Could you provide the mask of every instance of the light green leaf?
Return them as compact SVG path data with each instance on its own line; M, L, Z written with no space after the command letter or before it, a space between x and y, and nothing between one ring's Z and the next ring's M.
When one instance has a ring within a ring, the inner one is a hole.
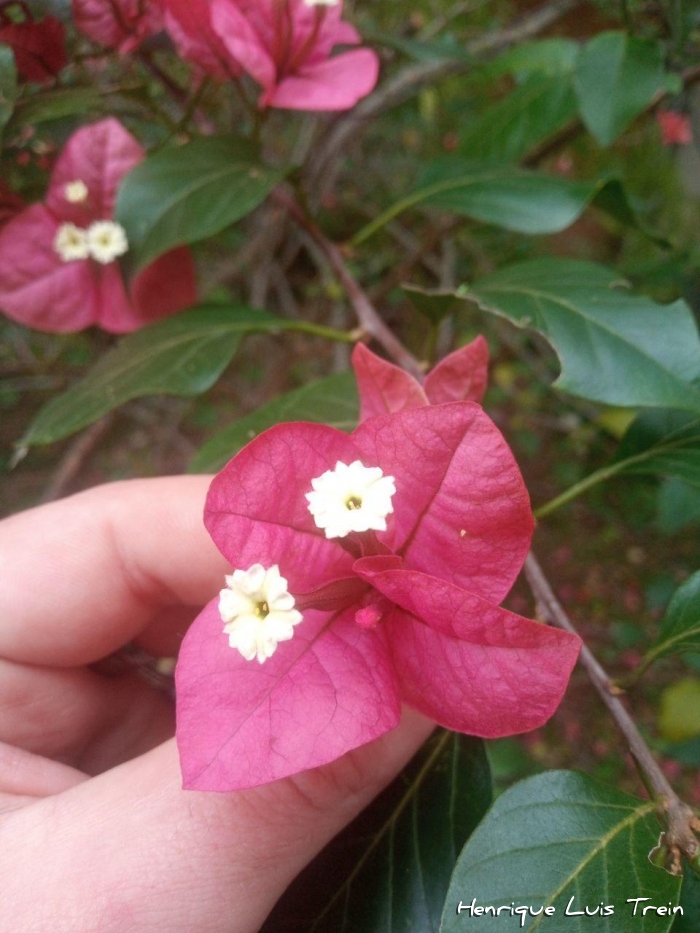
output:
M656 639L635 673L640 674L656 660L662 657L687 651L700 651L700 570L683 583L675 593L669 605Z
M182 244L195 242L218 233L255 209L286 174L283 170L269 168L261 163L253 147L239 138L209 137L196 139L179 147L167 149L150 156L127 175L120 188L115 217L126 229L130 247L129 255L133 271L146 265L164 252Z
M562 371L554 386L576 395L614 405L664 407L700 412L700 388L692 383L700 377L700 339L692 313L684 300L661 306L645 296L632 294L613 271L596 264L571 260L542 259L506 267L495 274L458 290L457 294L471 305L506 318L519 327L533 329L545 337L559 357Z
M627 222L633 217L632 210L621 195L619 181L606 178L590 182L575 181L510 167L487 167L451 159L432 164L426 171L417 190L397 202L362 229L353 239L353 245L359 245L400 214L418 205L440 209L446 212L465 216L510 230L530 234L542 234L558 232L566 228L579 218L588 205L600 198L604 198L604 207L613 209ZM607 189L612 185L616 190L611 194Z
M483 743L477 739L440 731L436 733L389 788L307 868L272 914L262 933L280 933L300 929L309 933L438 933L442 906L459 851L488 808L491 800L491 775Z
M2 137L3 131L13 112L18 91L17 78L17 72L13 53L11 47L0 45L0 141Z
M700 735L700 679L689 677L677 680L662 690L658 726L660 732L664 738L674 742L686 742Z
M441 933L462 933L466 929L479 933L511 933L516 930L562 933L581 933L594 929L603 933L667 933L673 918L652 912L641 916L641 907L651 904L665 908L678 903L681 880L650 864L647 853L657 844L660 828L654 816L655 804L642 801L574 772L550 771L521 782L501 795L461 852L450 886L442 919ZM507 907L500 915L472 916L457 907L471 904L474 898L477 906ZM510 904L521 907L555 908L549 915L526 916L522 927L520 915L510 916ZM613 913L591 917L570 915L574 911L594 910L602 903L613 907ZM637 907L636 917L628 898L650 898Z
M574 76L574 84L582 119L590 131L603 146L610 145L647 106L664 83L663 48L660 42L632 37L623 32L613 32L599 34L589 41L581 51Z
M497 77L504 74L526 74L537 73L559 77L573 72L579 53L579 44L573 40L562 38L547 38L512 46L485 67L484 71L491 77Z
M241 306L201 306L140 330L121 339L117 346L104 355L92 370L80 382L42 407L19 446L47 444L67 436L98 419L103 415L134 398L157 393L191 396L204 392L217 380L235 353L243 336L251 331L274 331L295 324L274 317L261 311Z
M570 80L559 74L549 75L533 74L501 100L493 104L479 117L460 127L460 151L468 158L475 161L506 162L516 162L576 118L578 111L576 100Z
M234 422L213 437L199 450L189 467L190 472L217 472L243 447L258 434L277 423L292 421L308 421L327 424L340 430L351 430L357 425L359 406L355 378L351 372L344 372L313 382L274 399L251 413Z

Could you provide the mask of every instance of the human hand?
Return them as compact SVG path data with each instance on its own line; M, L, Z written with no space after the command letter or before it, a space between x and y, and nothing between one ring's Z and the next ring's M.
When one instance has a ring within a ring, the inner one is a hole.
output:
M432 725L408 710L398 729L324 767L265 786L229 794L183 791L174 739L174 709L169 699L132 672L107 677L89 667L133 640L156 656L174 655L189 620L219 590L228 567L205 532L201 517L208 480L202 476L124 482L107 485L0 522L0 876L2 883L0 933L161 933L246 933L257 930L282 892L304 865L391 780L429 734Z

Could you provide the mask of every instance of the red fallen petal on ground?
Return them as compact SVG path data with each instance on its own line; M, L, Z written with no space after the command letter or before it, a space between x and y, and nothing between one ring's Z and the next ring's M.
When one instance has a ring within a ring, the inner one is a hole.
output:
M213 480L206 500L205 525L218 548L235 568L246 569L256 562L268 566L278 563L282 575L289 580L291 592L307 592L330 580L349 576L353 558L336 539L327 539L323 531L317 528L309 511L305 494L312 489L311 480L334 468L338 460L348 464L361 457L348 435L327 426L307 423L279 424L266 431L244 448Z
M481 402L487 386L489 353L487 341L479 335L474 341L443 358L426 376L424 390L431 404L439 404L457 401L470 401Z
M385 633L381 628L367 631L356 626L350 609L336 618L326 613L307 611L290 641L279 644L274 656L261 665L245 661L228 643L215 599L202 611L189 630L182 646L176 673L178 703L177 738L186 789L228 791L263 784L326 763L396 727L400 719L400 705L396 675L388 658Z
M314 64L306 65L295 74L285 78L277 86L263 95L265 104L280 108L314 111L333 111L350 109L373 90L379 77L379 58L371 49L363 48L344 53Z
M374 416L396 412L409 408L420 407L428 404L428 399L422 387L414 377L399 367L386 361L372 352L363 343L358 343L354 348L351 359L358 387L360 399L360 422Z
M379 465L385 474L395 477L393 534L378 537L404 557L406 566L451 582L496 603L500 602L511 588L528 552L534 524L527 491L515 460L500 432L478 404L467 402L413 409L364 421L350 436L366 465Z
M67 142L54 166L46 199L47 206L63 221L70 221L82 227L97 219L112 219L119 186L125 175L144 158L145 151L138 141L114 118L111 117L77 130ZM66 200L65 185L78 180L84 182L88 190L88 200L81 204L71 204Z
M95 322L97 311L97 294L94 280L87 262L62 262L53 246L59 223L44 205L34 205L24 211L8 223L0 232L0 307L7 315L20 323L38 330L61 333L84 329Z
M412 707L447 728L491 739L538 728L552 716L562 699L581 647L579 638L511 613L443 580L420 573L392 568L384 558L364 558L354 565L358 574L398 606L386 621L387 636L404 699Z
M165 0L165 21L167 30L182 57L187 61L220 80L226 80L240 76L242 72L241 66L230 54L226 46L212 26L212 13L210 0Z
M143 42L148 37L161 31L163 27L163 17L159 2L140 0L72 0L72 8L73 18L76 28L98 44L117 49L122 53L130 52Z
M0 27L0 43L7 43L13 50L18 72L26 81L43 82L53 79L67 64L67 56L65 46L65 30L63 24L52 16L45 16L42 20L8 24Z

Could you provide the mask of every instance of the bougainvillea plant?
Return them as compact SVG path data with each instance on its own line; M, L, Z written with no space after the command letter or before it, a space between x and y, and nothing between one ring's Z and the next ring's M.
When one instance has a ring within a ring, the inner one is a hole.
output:
M699 146L700 20L694 3L548 0L481 3L312 0L0 0L0 424L12 509L107 477L188 471L213 475L202 509L207 532L230 567L207 603L188 615L177 660L122 653L119 663L174 691L184 795L218 806L225 795L319 769L393 732L407 707L437 724L431 739L370 810L296 880L265 932L409 933L556 929L559 916L605 917L607 933L679 933L700 928L697 887L700 732L698 527L700 523ZM29 499L27 489L49 470L45 488ZM641 915L627 905L633 895L650 908Z

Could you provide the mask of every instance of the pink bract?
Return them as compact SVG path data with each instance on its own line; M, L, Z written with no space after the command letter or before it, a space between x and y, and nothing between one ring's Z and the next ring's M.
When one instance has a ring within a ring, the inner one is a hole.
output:
M128 290L118 263L114 261L103 265L91 259L64 261L53 246L61 224L71 223L82 229L99 220L112 220L119 185L125 174L145 157L143 147L114 119L110 118L79 130L72 135L54 166L44 204L32 205L15 216L0 230L0 307L8 316L29 327L50 332L73 332L95 324L112 333L129 332L193 304L196 299L196 285L191 255L187 249L179 249L163 255L139 274ZM66 196L66 185L76 181L83 182L89 194L81 203L71 203Z
M259 105L301 110L343 110L351 108L374 88L378 77L379 63L376 54L368 49L356 49L331 56L333 48L343 45L356 45L361 41L357 31L342 19L342 2L332 5L309 5L301 0L211 0L211 24L230 54L263 88Z
M357 381L360 399L360 421L376 415L396 412L410 408L453 401L470 401L481 402L486 388L488 375L488 346L484 338L480 336L470 343L445 357L428 373L422 385L409 373L379 357L359 342L353 351L352 363Z
M368 419L349 436L326 426L304 423L278 425L256 438L212 481L204 521L218 547L235 568L278 564L304 616L291 641L280 643L274 656L262 665L245 661L229 646L215 599L199 616L185 638L176 674L178 699L177 734L186 788L221 791L256 785L325 763L395 727L403 701L445 726L476 735L495 737L531 729L547 721L560 701L578 653L579 639L503 610L496 605L510 589L528 551L533 525L528 496L515 461L500 433L477 403L460 402L410 409ZM355 459L395 477L396 492L386 531L329 539L315 525L305 497L313 478Z
M232 57L223 41L212 28L211 19L211 0L164 0L165 19L166 29L182 57L205 72L220 80L240 77L243 70L240 64Z
M72 0L72 14L76 27L93 41L99 44L116 49L123 54L133 51L148 37L161 31L163 27L163 17L159 0L79 0Z

